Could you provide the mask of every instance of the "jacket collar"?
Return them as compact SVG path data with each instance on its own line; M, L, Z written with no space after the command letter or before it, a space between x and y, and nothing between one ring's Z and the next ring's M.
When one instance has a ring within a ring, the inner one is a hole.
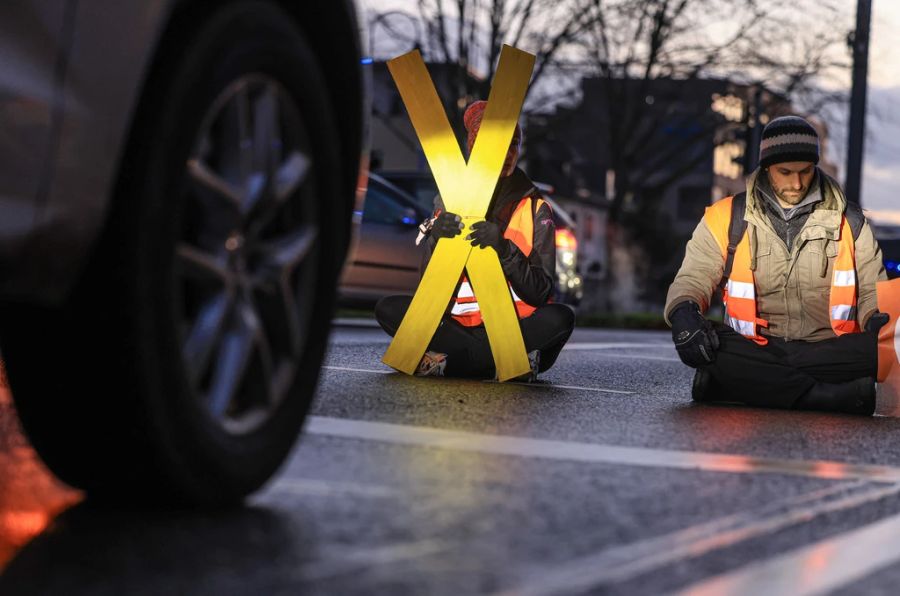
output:
M837 182L817 168L816 176L819 181L819 191L821 195L821 200L815 204L814 208L804 226L799 238L805 240L824 238L835 240L839 237L842 216L846 207L846 199ZM765 212L766 206L762 203L765 199L759 196L757 189L768 185L762 179L767 175L758 167L748 178L746 186L747 198L747 206L745 212L745 221L775 234L774 230Z
M510 176L500 178L493 194L488 212L491 216L495 216L501 212L509 203L515 201L516 203L525 197L535 194L535 188L534 184L525 173L524 171L517 167Z

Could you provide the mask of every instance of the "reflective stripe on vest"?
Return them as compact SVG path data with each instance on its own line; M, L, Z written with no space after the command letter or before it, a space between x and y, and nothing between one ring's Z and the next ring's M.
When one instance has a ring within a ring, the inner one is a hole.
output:
M758 327L768 327L768 322L757 317L756 290L754 277L750 265L751 258L748 231L745 231L736 249L731 273L723 293L723 301L726 306L724 322L741 334L761 345L767 344L767 340L758 331ZM837 256L834 266L829 305L831 326L836 335L861 332L856 316L857 310L857 279L855 267L855 247L849 222L842 216ZM724 261L727 257L728 235L733 197L727 197L706 208L705 221L720 247Z
M527 258L533 249L533 232L534 228L533 213L538 211L544 203L543 199L538 199L536 205L532 211L531 197L525 197L518 204L503 235L505 239L511 240ZM477 326L483 323L480 309L472 287L467 277L463 275L450 313L456 321L465 326ZM518 296L510 284L510 293L520 320L533 314L537 308L526 303Z

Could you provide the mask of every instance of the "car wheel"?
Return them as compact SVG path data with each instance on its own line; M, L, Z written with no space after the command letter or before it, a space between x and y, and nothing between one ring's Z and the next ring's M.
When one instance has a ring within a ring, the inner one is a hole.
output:
M14 396L23 424L38 452L63 480L98 497L206 503L233 503L262 485L282 463L298 435L313 394L327 340L337 278L347 246L345 230L351 214L352 197L342 197L337 128L318 61L301 32L281 10L265 2L230 3L177 42L165 45L145 87L104 232L71 298L60 309L8 304L3 310L0 336Z

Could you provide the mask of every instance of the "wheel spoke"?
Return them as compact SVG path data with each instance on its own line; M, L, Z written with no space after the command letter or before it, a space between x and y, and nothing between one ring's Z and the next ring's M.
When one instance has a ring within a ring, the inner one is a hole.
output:
M274 85L268 84L265 89L256 100L254 106L254 138L255 168L264 171L270 179L274 176L276 165L281 162L281 150L282 142L278 92Z
M254 352L258 330L258 321L254 313L248 317L248 312L253 310L245 305L239 305L235 314L233 327L227 330L222 339L218 360L210 392L210 409L217 418L223 416L238 395Z
M309 169L310 161L306 156L294 150L288 157L286 161L282 164L277 173L276 184L276 195L279 204L282 203L295 193L305 180Z
M183 355L191 383L195 388L207 370L213 353L222 335L233 301L232 291L225 291L216 295L202 307L183 347Z
M183 275L198 281L217 281L228 286L232 284L232 275L221 258L186 243L180 243L176 250L178 264Z
M266 260L270 265L282 270L286 269L291 270L295 268L307 257L313 247L318 235L317 227L310 225L304 225L282 237L265 244L263 249L267 256Z
M188 169L189 177L193 187L203 199L210 199L218 203L222 203L238 212L241 207L241 191L218 175L199 159L193 158L188 161Z
M250 103L248 90L246 85L238 89L234 97L234 115L238 138L238 144L240 175L240 179L245 182L253 172L253 161L254 155L252 125L250 118Z

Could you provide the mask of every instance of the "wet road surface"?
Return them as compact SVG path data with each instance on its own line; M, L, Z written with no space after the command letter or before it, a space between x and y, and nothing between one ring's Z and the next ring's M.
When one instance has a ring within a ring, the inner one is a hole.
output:
M679 363L666 333L578 330L554 368L536 386L404 377L379 364L388 339L376 329L341 327L335 332L307 430L281 474L242 509L213 513L112 511L96 507L51 478L18 433L8 396L0 392L0 558L7 568L0 580L0 594L617 594L894 593L900 562L900 462L900 420L696 405L689 401L690 370Z

